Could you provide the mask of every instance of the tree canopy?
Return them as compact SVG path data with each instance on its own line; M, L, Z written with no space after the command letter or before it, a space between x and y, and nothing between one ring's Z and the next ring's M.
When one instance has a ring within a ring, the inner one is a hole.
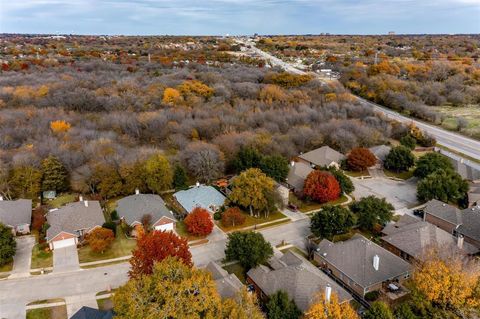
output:
M316 300L305 313L303 318L306 319L359 319L359 317L351 305L347 302L340 303L337 294L332 292L329 302L326 302L324 293L320 293L317 297Z
M319 237L323 238L332 239L334 235L344 233L350 230L354 226L356 222L356 218L354 214L348 209L340 206L336 206L326 205L321 210L317 212L312 216L311 223L310 227L313 234Z
M350 169L354 171L362 171L376 164L377 160L374 154L370 150L366 148L359 147L351 150L347 157L347 164Z
M326 169L326 170L332 174L338 182L340 186L342 193L348 194L352 193L355 189L355 188L351 179L341 170L333 166L330 167Z
M15 255L16 249L16 242L12 233L12 230L8 227L1 223L0 224L0 267L7 263L12 261L13 256Z
M363 198L358 201L353 202L350 206L351 211L356 214L357 218L358 224L362 229L369 230L374 230L376 225L384 225L392 219L393 215L394 207L383 198L378 198L372 195Z
M55 191L60 192L67 191L69 188L68 171L61 162L57 158L53 156L49 156L43 160L41 164L42 178L42 191Z
M273 249L269 242L266 241L261 233L248 231L246 232L237 232L229 233L225 253L227 262L228 261L238 260L243 267L248 270L266 262L269 258L273 256Z
M102 253L110 247L114 240L115 236L112 230L101 227L97 227L87 234L86 239L93 252Z
M363 318L368 319L394 319L393 313L392 312L388 305L383 302L379 301L374 301L376 302L373 302L370 308L365 313Z
M163 156L159 154L155 154L149 157L145 163L146 179L145 179L147 186L149 190L158 194L163 191L170 189L172 185L173 179L173 173L170 164L167 159Z
M406 171L413 167L415 163L415 159L410 149L404 146L398 146L391 149L386 158L384 162L384 166L388 169L398 172L402 171Z
M268 301L265 306L268 319L299 319L302 315L302 313L295 303L294 300L289 298L288 294L284 291L280 290L272 295L270 295Z
M308 197L320 203L324 203L335 200L340 196L341 191L339 182L336 179L331 173L317 170L313 170L313 171L309 173L306 179L304 184L303 193Z
M435 199L445 202L457 202L463 199L466 195L470 186L467 181L463 180L459 174L450 170L445 171L441 170L437 170L421 180L417 185L417 196L419 200L424 201Z
M453 166L450 160L445 156L439 153L434 152L428 153L418 159L414 172L414 176L418 177L422 179L435 172L438 170L453 170Z
M194 235L199 236L205 236L211 233L213 229L214 225L211 217L209 212L205 208L197 207L185 217L184 222L187 228L188 232Z

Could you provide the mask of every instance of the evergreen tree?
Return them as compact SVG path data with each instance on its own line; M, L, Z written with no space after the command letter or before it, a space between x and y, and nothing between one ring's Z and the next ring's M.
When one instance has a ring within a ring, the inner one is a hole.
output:
M43 174L42 183L42 191L52 191L61 192L69 190L68 172L64 165L54 156L49 156L42 161L41 166L41 170Z

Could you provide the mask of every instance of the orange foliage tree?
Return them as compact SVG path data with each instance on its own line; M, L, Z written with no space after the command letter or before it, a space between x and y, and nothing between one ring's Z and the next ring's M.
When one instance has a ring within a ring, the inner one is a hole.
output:
M191 254L189 248L187 240L178 236L174 232L158 231L154 231L144 235L138 239L136 248L132 253L132 258L130 259L131 269L129 273L130 278L138 278L142 275L150 275L153 270L153 266L155 262L159 262L170 256L176 257L188 266L192 266Z
M339 197L341 193L341 189L339 184L333 175L327 172L317 170L313 170L306 178L303 191L305 195L312 199L321 203L323 203L335 200Z
M213 96L214 92L212 88L205 84L199 81L195 80L188 80L186 81L185 81L177 87L178 91L180 91L183 95L187 95L194 94L207 98Z
M359 147L351 150L351 151L347 157L347 164L350 169L354 171L362 171L376 164L377 160L374 154L370 150L366 148Z
M162 102L166 104L176 104L180 100L181 96L179 91L173 88L167 88L164 90Z
M50 127L53 132L56 133L64 133L69 131L71 127L71 124L65 121L61 120L56 120L58 121L53 121L50 123Z
M102 253L111 246L113 242L115 237L113 231L110 229L99 227L91 231L86 237L87 242L92 250L97 253L101 252Z
M355 311L348 302L340 303L337 294L332 292L329 303L325 299L325 294L323 293L318 295L316 303L312 304L310 307L305 313L303 318L306 319L358 319L359 317Z
M222 215L222 225L228 227L241 225L245 222L246 218L246 217L241 211L238 207L234 207L227 209Z
M184 222L187 228L188 232L194 235L201 236L207 235L211 233L213 229L213 222L209 212L205 209L200 207L196 207L184 220Z

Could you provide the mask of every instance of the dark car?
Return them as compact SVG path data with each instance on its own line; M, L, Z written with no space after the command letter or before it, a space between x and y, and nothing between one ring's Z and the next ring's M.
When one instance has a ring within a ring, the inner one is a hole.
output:
M291 210L295 212L299 209L298 208L296 205L292 204L288 204L288 205L287 207Z
M412 211L414 212L413 213L414 215L419 217L422 218L424 217L424 213L423 209L416 209Z

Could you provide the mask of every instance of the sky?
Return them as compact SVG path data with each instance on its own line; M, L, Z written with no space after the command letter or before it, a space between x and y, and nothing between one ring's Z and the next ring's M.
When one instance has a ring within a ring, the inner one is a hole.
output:
M128 35L247 35L256 33L261 34L317 34L321 33L342 34L383 34L393 31L397 33L480 33L480 0L266 0L262 1L246 0L214 0L208 1L188 0L0 0L0 33L93 34Z

